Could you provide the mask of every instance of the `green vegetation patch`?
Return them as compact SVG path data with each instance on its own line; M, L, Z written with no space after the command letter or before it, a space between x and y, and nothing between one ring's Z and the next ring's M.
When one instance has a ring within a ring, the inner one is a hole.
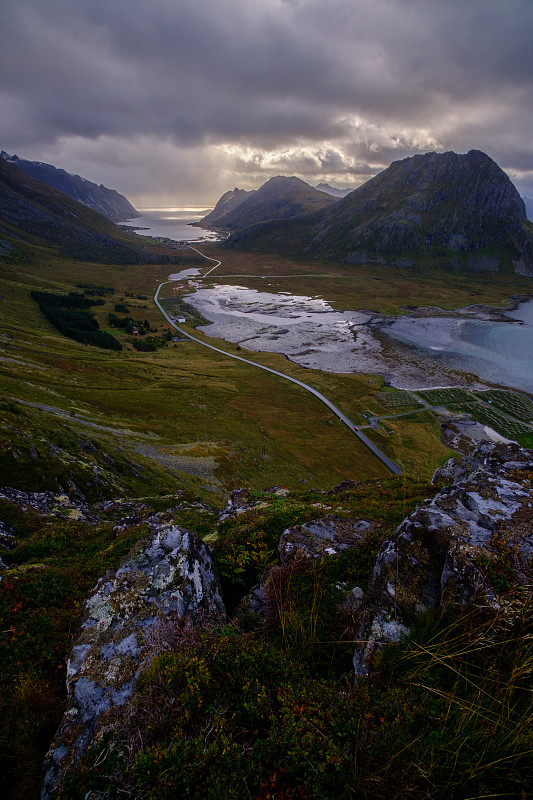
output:
M488 390L483 392L479 391L475 393L482 401L490 403L506 413L520 420L525 421L533 420L533 404L527 396L512 391L500 390Z
M138 694L119 728L85 756L79 769L69 777L60 795L61 800L80 800L100 793L111 799L128 796L173 800L177 797L217 800L221 797L302 800L358 800L362 798L410 798L523 797L530 793L533 779L532 743L533 707L530 688L533 671L531 608L521 607L509 626L503 618L495 623L465 615L448 624L440 619L425 618L405 642L387 647L373 680L354 684L348 670L343 680L313 676L305 664L284 652L270 638L239 634L230 628L217 633L181 629L176 647L159 655L138 682Z
M479 403L471 402L470 403L450 404L449 409L470 414L472 418L482 424L492 428L506 438L519 441L524 437L531 437L533 431L530 426L512 420L500 413L495 409L489 408Z
M411 409L421 405L421 402L414 395L409 392L403 391L392 390L390 391L383 391L378 394L377 397L379 403L386 408L393 411L402 411Z
M89 296L93 296L102 297L107 295L111 295L115 293L115 289L112 287L108 287L94 284L90 283L75 283L76 287L83 289L85 294Z
M368 566L377 553L382 542L421 501L438 491L434 485L401 476L379 481L368 481L342 492L292 492L285 497L260 492L253 493L260 502L249 511L226 520L217 527L216 538L210 542L221 583L226 607L231 611L252 586L257 583L267 567L277 561L277 549L281 535L286 528L312 521L331 513L342 518L363 518L380 523L379 532L367 538L357 558L359 564L356 583L366 586L372 569ZM365 565L362 573L361 564Z
M6 501L0 500L0 518L15 528L18 540L17 548L2 553L3 561L12 568L2 574L0 585L0 719L0 793L2 797L38 797L43 776L41 766L48 744L60 721L65 697L65 659L84 598L96 581L107 569L117 566L132 546L147 531L144 526L114 536L111 525L90 525L68 520L45 518L30 510L24 512Z
M53 325L64 335L84 344L90 344L107 350L122 350L122 345L109 333L99 330L99 324L95 318L84 309L94 305L101 305L105 302L100 299L90 299L74 292L67 295L62 295L45 292L32 291L31 296L39 305L42 312Z
M471 394L466 390L459 388L441 388L437 389L419 390L415 393L430 405L439 406L439 405L446 406L450 404L465 403L470 403L472 399Z

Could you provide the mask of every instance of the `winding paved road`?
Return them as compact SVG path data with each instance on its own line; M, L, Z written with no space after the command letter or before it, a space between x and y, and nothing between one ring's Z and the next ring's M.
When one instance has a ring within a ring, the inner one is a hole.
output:
M158 297L161 287L176 281L173 280L163 282L159 285L153 300L170 325L180 332L180 334L197 343L227 357L235 359L263 370L296 384L312 394L330 409L368 448L393 474L398 475L402 474L401 470L397 464L391 460L356 426L329 400L317 390L302 381L263 365L225 351L207 343L185 331L180 325L174 322L160 304ZM206 256L195 248L190 248L210 261L216 261L216 265L203 275L202 279L207 277L213 270L220 266L221 262Z

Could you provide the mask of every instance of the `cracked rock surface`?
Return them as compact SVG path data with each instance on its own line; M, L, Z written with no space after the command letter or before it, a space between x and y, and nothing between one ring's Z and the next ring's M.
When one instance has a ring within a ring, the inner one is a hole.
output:
M80 630L71 652L67 667L68 710L47 754L47 771L41 797L45 799L53 797L62 776L99 737L112 726L125 703L133 693L136 678L150 663L158 626L185 619L204 625L222 624L225 620L225 611L209 548L201 539L194 534L171 523L167 523L153 529L149 537L136 544L118 570L109 572L99 580L85 603Z
M454 606L465 607L472 602L494 614L500 607L498 596L481 567L482 563L496 558L502 542L514 555L518 577L530 582L529 572L533 550L533 452L512 444L484 444L467 459L456 473L452 484L439 492L433 499L421 503L397 529L394 536L384 543L377 557L371 581L359 614L359 641L353 658L356 676L368 675L371 670L373 654L386 642L396 641L409 632L411 624L424 612Z
M330 515L321 519L286 529L282 534L279 545L279 555L281 564L286 564L301 559L310 560L323 556L341 554L344 550L357 546L374 526L371 522L364 520L346 520Z

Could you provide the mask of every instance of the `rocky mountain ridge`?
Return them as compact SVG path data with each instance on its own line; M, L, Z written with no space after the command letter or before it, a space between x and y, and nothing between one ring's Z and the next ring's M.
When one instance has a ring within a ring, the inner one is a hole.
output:
M353 187L350 187L342 189L337 187L334 187L327 183L321 183L317 185L316 184L315 189L324 192L333 196L341 198L346 196L353 191Z
M244 190L236 188L225 193L221 197L217 202L213 210L198 222L193 224L198 227L202 227L211 226L224 229L225 218L247 199L255 193L255 190L249 191Z
M337 199L326 193L317 190L298 178L292 177L278 176L270 179L257 190L243 194L243 190L235 190L224 195L219 201L213 212L198 223L204 227L212 224L226 231L239 231L250 226L269 221L279 221L301 216L315 210L326 208L335 203Z
M329 208L284 223L256 225L233 233L226 246L267 250L309 258L339 258L349 264L368 263L388 263L407 266L423 260L458 270L489 271L512 268L521 274L533 274L533 228L527 220L523 201L508 177L493 160L480 151L473 150L464 155L453 153L427 153L398 161Z
M143 263L155 260L150 254L143 251L142 243L137 241L133 235L121 229L99 213L43 182L29 176L4 159L0 159L0 253L13 253L21 245L33 245L39 247L57 247L60 253L66 257L103 263Z
M107 188L103 184L98 185L78 175L71 174L50 164L20 158L16 155L9 155L4 151L0 151L0 158L8 162L27 175L40 181L62 192L73 199L86 205L104 216L113 222L120 222L137 217L139 213L131 204L125 196L112 189Z

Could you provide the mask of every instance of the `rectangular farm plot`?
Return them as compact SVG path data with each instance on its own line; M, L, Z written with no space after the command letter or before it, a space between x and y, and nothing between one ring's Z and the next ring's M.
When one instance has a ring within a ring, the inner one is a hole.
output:
M441 405L446 406L450 404L463 403L469 403L472 399L472 395L464 389L458 388L440 388L436 389L419 390L415 393L430 405L437 406Z
M396 390L397 391L381 392L377 395L378 402L387 409L391 411L404 411L417 408L422 405L419 399L409 392Z
M503 390L488 390L476 392L477 397L481 400L492 405L510 415L522 421L528 421L533 420L533 404L527 396L515 392Z
M496 409L489 408L477 402L463 403L449 406L450 410L469 414L476 421L491 428L503 436L509 439L516 440L525 436L529 436L533 433L533 429L528 425L519 422L515 422L502 414Z

